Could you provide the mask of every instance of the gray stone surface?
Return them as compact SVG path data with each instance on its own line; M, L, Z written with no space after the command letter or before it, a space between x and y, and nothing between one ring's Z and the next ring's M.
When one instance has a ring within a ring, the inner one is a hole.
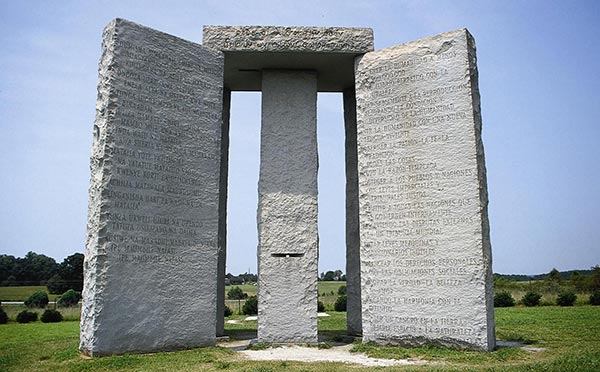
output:
M259 186L258 228L259 245L258 250L258 341L263 342L288 343L293 342L317 342L317 299L318 253L317 204L317 178L318 160L316 130L316 103L317 99L316 74L310 71L263 71L261 147L261 156Z
M317 90L327 92L340 92L354 86L354 57L373 50L373 30L365 28L313 27L249 26L205 26L203 30L203 46L225 52L225 86L231 90L242 91L260 91L262 80L261 71L267 69L280 69L315 70L317 74Z
M474 40L465 28L424 39L369 53L358 61L356 73L361 260L363 341L412 345L430 342L448 346L492 350L495 342L494 332L491 257L487 211L486 175L481 137L481 121Z
M316 27L294 27L272 26L203 26L203 46L225 51L264 52L302 52L307 53L324 52L359 54L373 50L373 33L371 28Z
M347 297L347 332L352 335L362 335L361 297L360 268L361 267L360 254L359 219L357 157L357 142L356 101L354 88L343 91L345 131L345 161L346 183L346 275Z
M221 146L223 57L221 53L118 18L107 26L103 34L103 50L99 68L98 96L91 164L88 228L81 326L81 350L88 355L160 351L215 344L217 300L217 272Z

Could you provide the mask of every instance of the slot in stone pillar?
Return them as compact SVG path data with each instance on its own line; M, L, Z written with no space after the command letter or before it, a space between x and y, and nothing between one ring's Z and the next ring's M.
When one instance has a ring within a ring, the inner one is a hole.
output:
M216 336L224 336L225 289L227 232L227 221L228 169L229 139L230 117L231 90L223 88L223 108L222 115L223 121L221 133L221 158L220 171L219 194L219 230L218 245L219 249L218 253L217 292L217 323Z
M360 270L360 248L359 225L358 186L357 159L357 138L356 115L356 100L354 87L343 90L345 132L346 136L345 141L346 202L346 262L347 294L347 330L350 335L362 335L361 295Z
M258 267L259 275L258 298L258 342L294 343L317 342L317 310L318 242L317 211L317 177L318 163L316 122L317 76L313 71L265 70L262 76L262 116L258 219Z

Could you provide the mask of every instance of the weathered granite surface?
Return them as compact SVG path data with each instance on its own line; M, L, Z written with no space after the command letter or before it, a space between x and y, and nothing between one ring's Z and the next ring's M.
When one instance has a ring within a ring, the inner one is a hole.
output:
M465 28L370 53L358 60L356 72L358 155L363 333L363 342L417 345L430 342L452 347L491 350L495 344L494 330L491 255L487 209L488 201L483 147L481 139L481 120L474 39Z
M181 39L117 18L103 32L103 50L100 62L97 106L91 162L91 175L81 330L80 351L93 356L119 353L160 351L214 344L216 327L218 233L221 148L223 58L222 54Z
M254 26L203 26L203 45L224 52L225 56L225 87L235 91L260 91L262 82L261 71L266 69L277 70L313 70L317 72L317 89L321 92L341 92L354 86L354 57L373 50L373 30L365 28L311 27Z
M317 315L318 237L317 212L317 175L318 163L316 121L316 104L317 100L316 73L308 71L263 71L261 147L258 218L258 301L258 341L263 342L288 343L317 342Z
M203 46L225 51L272 52L324 52L347 53L355 54L368 52L373 50L373 30L368 28L318 27L253 26L203 26Z

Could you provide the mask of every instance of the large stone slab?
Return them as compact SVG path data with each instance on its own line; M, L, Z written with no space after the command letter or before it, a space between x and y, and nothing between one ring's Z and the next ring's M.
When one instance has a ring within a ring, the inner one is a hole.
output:
M317 286L318 264L317 182L318 157L316 127L316 104L317 100L316 75L313 71L263 71L261 154L259 186L258 225L258 340L262 342L288 343L301 342L317 342Z
M363 333L363 341L370 342L416 345L433 343L454 347L491 350L495 343L494 331L491 256L487 210L488 203L483 148L481 137L481 120L474 40L467 30L463 29L365 54L357 63L356 72L359 192Z
M219 230L219 190L221 175L221 148L223 55L181 39L117 18L103 32L103 50L100 62L97 108L91 164L91 175L80 349L88 355L160 351L215 344L217 295L217 269Z
M267 69L282 69L313 70L317 72L317 91L338 92L354 87L354 57L373 50L373 31L368 28L316 27L249 26L205 26L203 30L203 46L225 52L225 86L231 90L246 91L260 91L262 80L261 71Z

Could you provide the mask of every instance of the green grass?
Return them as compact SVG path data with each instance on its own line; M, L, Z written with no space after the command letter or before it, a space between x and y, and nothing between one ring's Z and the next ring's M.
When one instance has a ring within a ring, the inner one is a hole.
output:
M286 371L329 372L354 370L422 371L600 371L600 307L579 306L566 308L557 307L507 308L496 309L497 334L499 339L525 341L532 347L545 348L540 352L530 352L514 347L504 347L492 352L461 351L431 347L412 348L388 347L360 344L354 345L354 350L364 352L374 357L395 358L411 358L431 361L430 365L386 368L372 368L334 363L262 362L247 361L226 348L202 348L184 351L139 355L127 355L88 359L82 358L77 351L79 324L75 322L44 324L38 321L30 324L18 324L14 322L0 326L0 372L23 371L232 371L265 372ZM330 317L319 318L319 328L321 335L329 336L331 341L335 341L345 333L345 314L332 312ZM246 322L241 325L226 325L226 332L232 337L255 334L256 322Z
M44 291L48 293L48 290L46 286L18 286L14 287L0 287L0 301L24 301L32 294L37 291ZM61 294L48 294L52 302L55 298L60 297Z

